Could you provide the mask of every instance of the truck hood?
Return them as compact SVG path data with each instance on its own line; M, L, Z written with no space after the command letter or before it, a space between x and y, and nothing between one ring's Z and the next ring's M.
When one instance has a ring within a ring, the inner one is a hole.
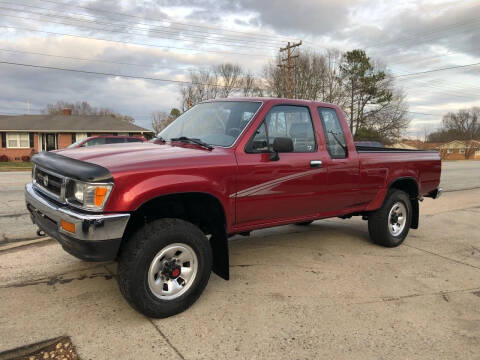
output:
M129 172L156 170L162 167L170 167L201 166L199 165L215 162L214 158L225 157L228 153L227 149L221 148L215 148L211 151L194 145L182 144L174 145L166 144L144 143L126 143L122 144L105 145L82 148L67 149L56 151L57 154L74 159L99 165L109 170L112 175L120 173Z

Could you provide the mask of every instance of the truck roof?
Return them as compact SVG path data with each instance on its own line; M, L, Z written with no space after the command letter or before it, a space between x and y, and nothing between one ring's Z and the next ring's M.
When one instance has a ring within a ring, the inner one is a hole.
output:
M320 106L338 107L338 105L330 103L310 100L296 99L285 98L269 97L230 97L228 98L220 98L212 99L204 101L205 102L228 101L245 101L262 102L265 104L273 102L274 103L286 103L300 105L308 105L312 104Z

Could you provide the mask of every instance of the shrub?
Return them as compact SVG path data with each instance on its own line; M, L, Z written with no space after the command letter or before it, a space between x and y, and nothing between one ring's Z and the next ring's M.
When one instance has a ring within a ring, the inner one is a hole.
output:
M30 160L30 156L25 155L21 157L22 161L25 162L29 162Z
M8 162L9 160L9 158L5 155L1 155L0 158L0 162Z

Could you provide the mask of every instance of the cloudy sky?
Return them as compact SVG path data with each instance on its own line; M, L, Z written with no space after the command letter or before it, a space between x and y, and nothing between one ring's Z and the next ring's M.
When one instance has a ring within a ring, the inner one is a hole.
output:
M72 101L87 101L96 107L108 107L134 117L138 125L150 127L150 112L179 106L179 83L98 75L31 67L30 65L182 81L187 79L189 70L196 69L227 61L238 63L255 74L260 75L264 66L287 41L303 40L303 49L323 50L331 47L343 50L363 47L371 57L383 62L396 77L397 84L407 92L411 122L407 135L411 137L421 136L439 126L442 115L449 111L480 105L480 65L469 65L480 62L480 1L408 0L399 1L351 0L273 0L269 1L257 0L127 1L105 0L0 0L0 114L35 113L57 100ZM452 67L467 65L449 70L415 73Z

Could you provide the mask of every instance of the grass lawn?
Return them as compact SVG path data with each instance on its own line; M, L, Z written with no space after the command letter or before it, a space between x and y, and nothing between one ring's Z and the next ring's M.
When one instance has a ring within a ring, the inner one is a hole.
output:
M30 162L0 162L0 172L11 171L30 171L32 167L32 163Z

